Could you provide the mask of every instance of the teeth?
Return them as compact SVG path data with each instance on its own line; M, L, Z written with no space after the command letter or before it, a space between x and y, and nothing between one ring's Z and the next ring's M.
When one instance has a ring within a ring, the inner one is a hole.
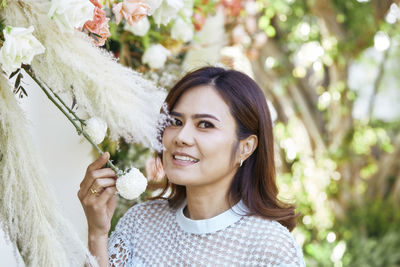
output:
M184 161L197 162L198 160L192 158L187 156L174 155L174 158L180 160Z

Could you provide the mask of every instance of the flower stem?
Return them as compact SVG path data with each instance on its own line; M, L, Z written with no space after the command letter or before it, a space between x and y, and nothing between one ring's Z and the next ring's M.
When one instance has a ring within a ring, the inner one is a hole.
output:
M72 110L70 110L57 94L53 90L45 88L48 87L42 83L34 74L30 67L26 65L21 66L26 72L36 83L51 101L67 118L73 125L77 129L78 135L82 134L92 145L98 152L101 156L104 153L84 130L83 127L81 127L75 122L73 117L66 111L64 109L51 94L52 93L67 109L78 121L83 122ZM114 170L118 176L121 174L121 170L120 170L108 159L107 166Z
M82 124L84 125L82 126L86 126L86 122L85 124L84 120L80 119L73 110L68 107L62 99L62 98L59 97L57 93L56 93L50 88L46 86L48 90L50 90L52 93L59 101L68 111L68 112L74 116L76 120L77 120Z

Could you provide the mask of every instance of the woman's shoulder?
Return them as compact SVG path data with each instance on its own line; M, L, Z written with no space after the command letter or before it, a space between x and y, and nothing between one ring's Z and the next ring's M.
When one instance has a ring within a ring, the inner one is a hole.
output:
M254 229L253 234L256 235L262 248L261 250L262 254L267 255L274 255L273 259L274 258L278 259L278 262L284 264L281 266L305 266L303 258L303 254L300 247L294 238L291 232L284 226L278 222L274 220L267 219L259 216L250 216L249 222Z

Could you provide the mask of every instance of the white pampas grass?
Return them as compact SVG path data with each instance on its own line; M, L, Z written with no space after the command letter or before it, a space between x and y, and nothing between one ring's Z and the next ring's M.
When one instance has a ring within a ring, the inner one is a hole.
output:
M26 266L81 266L85 263L96 266L97 264L77 235L72 227L61 214L56 200L49 187L43 180L44 169L39 161L31 140L25 117L14 96L6 78L0 75L0 178L0 218L1 226L11 242L19 251L24 261Z
M117 179L116 183L116 187L118 191L119 194L126 199L130 200L134 199L138 197L146 190L147 184L147 180L141 172L136 168L132 167L129 171L129 172L122 176Z
M78 31L71 33L61 33L55 22L47 16L50 6L50 2L46 0L17 0L8 2L8 7L0 11L7 24L22 26L33 25L36 30L34 34L37 38L46 48L46 52L40 56L36 56L31 65L37 77L53 89L56 93L67 92L75 97L79 107L84 109L91 117L98 116L105 120L110 130L111 139L116 140L120 137L124 138L126 142L138 142L150 147L157 146L156 131L157 117L166 94L165 90L158 89L152 82L145 79L138 73L121 65L113 59L111 55L95 46L88 36Z

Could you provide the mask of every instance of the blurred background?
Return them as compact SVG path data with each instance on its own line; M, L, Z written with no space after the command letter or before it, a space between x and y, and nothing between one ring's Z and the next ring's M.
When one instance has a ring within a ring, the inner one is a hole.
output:
M142 32L126 23L110 24L111 37L105 47L119 57L121 63L139 71L162 87L169 89L186 71L205 64L227 66L243 71L255 79L263 90L273 115L280 198L297 203L300 216L294 236L303 249L307 266L400 266L400 34L400 10L398 1L380 0L260 0L247 1L227 0L218 1L196 0L191 11L180 15L183 20L193 26L191 35L190 26L176 26L177 20L158 27L152 15L148 17L150 28ZM128 145L112 155L122 166L128 158L144 169L146 158L152 155L144 149ZM162 51L152 50L158 57L152 58L145 54L153 44L160 44L168 50L165 63L160 65ZM121 203L118 218L131 203ZM112 144L106 142L102 144L111 151ZM158 179L153 180L156 189Z
M279 189L281 199L295 203L300 214L297 228L292 232L303 251L308 266L400 266L400 1L388 0L186 0L162 0L162 10L132 23L123 19L118 25L112 7L122 0L99 1L110 20L108 24L110 36L102 47L115 55L121 64L134 69L167 90L188 71L203 65L223 66L243 71L255 79L263 90L273 116ZM89 145L76 136L73 129L64 118L63 126L53 124L63 120L42 103L44 98L39 99L29 96L24 105L33 123L34 140L49 169L50 184L63 194L59 195L67 216L73 221L83 239L85 239L85 221L76 194L87 165L95 156ZM143 146L127 144L122 140L117 144L107 139L102 144L103 149L111 152L113 161L122 168L133 164L147 174L151 184L139 201L143 201L158 191L162 183L162 171L152 159L153 153ZM55 144L50 141L52 137L43 133L52 131L57 128L57 142L64 140L63 152L70 160L62 164L54 156ZM113 225L134 202L121 199L113 219ZM94 39L103 37L95 34Z

